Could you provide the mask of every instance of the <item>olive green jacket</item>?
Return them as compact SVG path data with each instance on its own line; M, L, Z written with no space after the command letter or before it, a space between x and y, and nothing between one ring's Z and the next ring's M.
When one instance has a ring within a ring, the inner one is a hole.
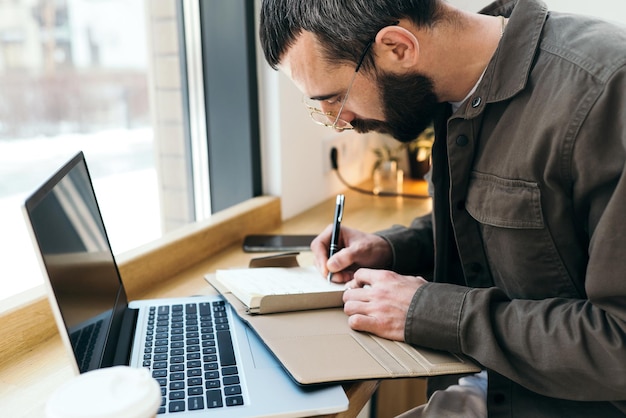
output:
M418 219L408 228L397 226L379 233L392 244L395 271L419 275L434 266L434 279L415 293L405 325L405 338L408 343L467 354L489 370L488 411L494 417L603 417L626 416L626 170L626 29L589 18L552 12L539 0L496 1L481 12L510 17L503 38L474 94L451 117L445 108L436 124L437 133L432 160L433 216Z

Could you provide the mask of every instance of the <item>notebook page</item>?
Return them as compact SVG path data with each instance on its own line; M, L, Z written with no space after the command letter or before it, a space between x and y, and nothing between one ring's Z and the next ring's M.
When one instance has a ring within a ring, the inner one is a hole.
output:
M234 293L244 293L251 296L282 295L340 291L345 289L345 285L329 282L313 267L304 267L274 268L267 268L237 269L220 270L216 272L217 279Z

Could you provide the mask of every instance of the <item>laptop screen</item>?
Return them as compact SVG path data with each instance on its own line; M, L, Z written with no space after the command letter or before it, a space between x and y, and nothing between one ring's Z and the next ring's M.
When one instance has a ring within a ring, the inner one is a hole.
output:
M106 348L108 337L117 334L122 311L126 308L127 301L98 207L83 154L79 153L53 176L25 202L25 208L61 315L67 329L80 373L112 364L114 353Z

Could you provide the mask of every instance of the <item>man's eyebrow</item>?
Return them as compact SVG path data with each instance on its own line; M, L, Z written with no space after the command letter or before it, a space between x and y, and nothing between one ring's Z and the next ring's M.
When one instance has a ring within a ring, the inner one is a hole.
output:
M331 99L331 98L339 96L341 93L331 93L333 94L328 94L320 96L313 96L309 98L310 100L319 101L325 101Z

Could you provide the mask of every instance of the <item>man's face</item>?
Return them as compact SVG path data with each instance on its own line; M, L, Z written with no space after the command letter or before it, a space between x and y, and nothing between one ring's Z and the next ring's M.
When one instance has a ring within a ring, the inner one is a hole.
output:
M431 82L428 78L415 74L396 75L387 73L367 74L361 70L356 77L348 98L341 114L341 118L351 123L357 132L375 131L391 135L401 141L409 141L415 139L430 123L437 99ZM281 63L280 67L307 97L318 100L320 108L324 111L336 115L355 71L354 66L348 65L333 66L327 63L321 56L317 42L313 35L304 31L295 43L287 52Z

